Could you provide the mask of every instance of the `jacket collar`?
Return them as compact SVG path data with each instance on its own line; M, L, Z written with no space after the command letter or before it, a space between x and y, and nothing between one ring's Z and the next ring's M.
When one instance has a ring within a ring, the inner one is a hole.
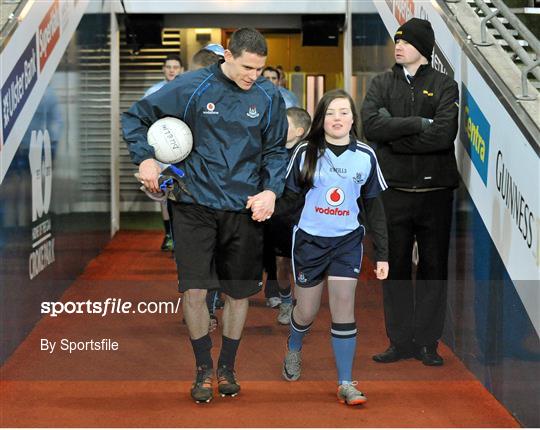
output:
M404 69L402 65L396 63L392 68L392 70L397 77L405 82L406 80L404 72ZM422 76L426 73L432 68L430 64L429 63L427 64L421 65L418 69L414 77Z
M223 72L221 68L221 65L226 61L222 60L219 60L219 61L209 67L209 68L214 75L218 78L226 82L235 86L236 86L235 82L228 78Z

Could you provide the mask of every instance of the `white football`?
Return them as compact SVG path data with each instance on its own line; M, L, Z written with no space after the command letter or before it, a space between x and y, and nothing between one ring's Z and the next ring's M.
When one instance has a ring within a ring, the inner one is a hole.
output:
M152 124L148 131L147 136L148 143L154 148L155 157L158 161L169 164L177 163L183 160L188 156L192 149L193 143L193 139L191 131L187 124L175 117L165 117Z

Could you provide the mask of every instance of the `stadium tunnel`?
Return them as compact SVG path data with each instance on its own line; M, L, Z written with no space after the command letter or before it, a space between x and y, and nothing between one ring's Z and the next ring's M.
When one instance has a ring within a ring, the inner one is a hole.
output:
M364 350L365 377L372 391L388 392L421 388L427 400L414 403L417 415L427 407L429 420L411 416L404 421L368 421L372 425L428 427L539 426L540 334L539 241L540 128L539 5L527 0L482 0L290 1L229 2L112 1L8 0L2 3L1 64L2 133L0 143L0 280L1 298L2 426L47 424L53 426L132 425L131 421L116 421L105 412L108 399L122 412L129 403L117 387L123 380L160 381L156 386L167 392L166 381L189 379L159 366L149 373L118 361L118 355L98 360L99 369L90 370L78 359L44 360L38 340L52 331L78 330L91 338L87 319L53 318L43 311L43 303L76 297L83 301L101 293L108 297L152 298L145 285L156 285L158 297L176 299L173 260L153 250L159 246L160 208L140 191L126 147L120 135L120 116L150 85L162 79L161 65L168 54L178 54L188 69L192 55L210 42L225 45L237 27L252 26L264 33L270 49L267 64L284 68L287 86L310 113L325 91L344 87L360 107L372 77L393 65L393 35L398 26L413 16L430 20L437 37L432 66L456 79L460 90L460 129L455 145L461 182L453 206L446 325L443 341L451 358L443 373L422 373L405 364L383 377L384 370L369 364ZM380 287L374 279L363 279L370 287L358 308L376 322L360 334L367 337L364 347L385 345ZM113 388L90 385L67 402L57 395L50 398L55 411L38 420L41 409L26 406L30 395L44 400L52 394L36 381L52 381L50 389L71 391L59 382L94 384L110 378ZM283 344L284 331L274 327L264 308L256 308L248 329L266 339L269 350ZM166 354L168 346L152 337L167 337L178 316L150 328L149 340L156 355ZM93 419L76 414L87 388L104 402ZM133 356L143 347L132 338L141 321L117 320L118 336L130 338ZM202 421L158 420L156 426L218 426L209 413ZM463 395L476 408L457 403L455 415L442 414L447 397ZM340 426L339 421L283 420L283 426ZM288 392L270 374L265 376L276 399ZM260 417L260 421L239 421L238 426L281 426ZM316 369L311 383L335 377L331 371ZM495 8L498 16L484 28L481 22ZM156 395L152 389L138 387L142 397ZM366 423L350 420L342 424L352 428ZM396 399L385 413L401 410ZM253 368L249 380L260 378ZM255 354L256 344L245 348Z

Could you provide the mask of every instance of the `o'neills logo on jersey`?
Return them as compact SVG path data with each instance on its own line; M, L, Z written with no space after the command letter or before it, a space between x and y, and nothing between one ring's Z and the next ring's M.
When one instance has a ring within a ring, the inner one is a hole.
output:
M202 114L213 114L215 115L220 113L217 111L215 111L215 104L210 102L206 106L206 110L202 112L204 113Z
M342 210L338 208L330 208L328 207L324 208L316 206L315 209L316 212L321 214L339 216L349 216L350 214L349 210Z

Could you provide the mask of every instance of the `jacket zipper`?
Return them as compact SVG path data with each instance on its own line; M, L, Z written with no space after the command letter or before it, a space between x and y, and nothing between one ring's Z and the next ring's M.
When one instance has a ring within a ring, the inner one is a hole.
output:
M416 160L417 156L413 153L412 159L413 181L412 188L415 189L417 188L416 184L414 183L416 178ZM411 96L411 114L412 116L415 112L414 106L415 102L414 85L410 84Z

